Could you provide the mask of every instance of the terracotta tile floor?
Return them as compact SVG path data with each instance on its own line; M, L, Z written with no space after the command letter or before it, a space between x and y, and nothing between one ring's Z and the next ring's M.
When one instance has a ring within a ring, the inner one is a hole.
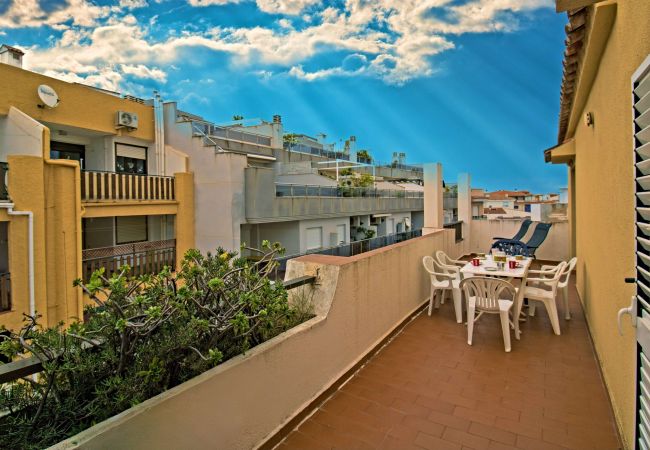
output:
M504 352L498 316L483 316L475 327L473 346L466 345L466 326L454 323L452 302L448 301L430 317L423 313L414 320L309 418L300 425L277 447L283 450L306 449L490 449L494 450L521 449L541 450L546 449L612 450L620 448L609 401L601 379L581 308L572 285L570 307L573 319L565 322L563 305L559 305L562 335L554 336L544 307L537 308L537 316L522 324L522 341L513 340L511 353Z

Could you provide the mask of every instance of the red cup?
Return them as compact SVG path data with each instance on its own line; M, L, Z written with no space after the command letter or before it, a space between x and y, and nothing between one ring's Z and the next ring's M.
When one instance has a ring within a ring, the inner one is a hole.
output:
M509 262L509 268L512 269L516 268L517 266L517 261L511 260Z
M479 266L480 264L480 260L477 258L473 258L472 261L471 260L473 266Z

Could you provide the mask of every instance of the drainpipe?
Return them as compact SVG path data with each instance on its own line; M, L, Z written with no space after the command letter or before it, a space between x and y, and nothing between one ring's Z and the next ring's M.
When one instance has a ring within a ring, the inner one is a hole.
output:
M154 91L154 110L155 132L155 151L157 155L157 163L158 175L166 175L165 145L164 142L164 117L162 99L158 91Z
M34 242L33 219L33 212L29 211L13 211L14 204L11 203L0 204L0 208L6 208L9 216L27 216L28 220L28 263L29 293L29 306L30 316L35 316L36 312L35 299L34 276Z
M153 100L154 106L155 143L155 150L157 157L157 175L167 175L166 170L166 161L164 135L164 115L162 99L158 91L154 91L154 96ZM159 229L161 233L161 237L166 238L168 233L166 218L162 223Z

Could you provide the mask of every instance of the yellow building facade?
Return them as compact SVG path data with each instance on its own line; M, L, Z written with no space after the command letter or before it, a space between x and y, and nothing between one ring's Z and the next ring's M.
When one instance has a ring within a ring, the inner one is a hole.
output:
M20 328L24 314L36 313L42 316L41 323L49 326L82 318L85 300L80 289L73 287L73 280L87 277L97 267L106 267L109 271L128 263L136 274L159 270L164 265L175 265L187 249L194 247L194 198L193 175L187 171L187 158L177 151L168 155L164 147L162 124L157 118L156 103L59 80L0 63L0 167L5 183L0 193L0 325L13 329Z
M578 258L576 287L584 308L604 379L609 392L619 429L626 448L635 448L637 428L637 343L634 330L626 317L622 323L624 334L620 335L617 328L617 312L628 305L636 292L634 285L625 283L626 278L635 277L636 270L635 209L634 130L632 77L650 53L650 2L643 0L609 1L557 0L557 9L569 13L561 102L559 145L544 152L548 162L568 165L570 202L571 250Z

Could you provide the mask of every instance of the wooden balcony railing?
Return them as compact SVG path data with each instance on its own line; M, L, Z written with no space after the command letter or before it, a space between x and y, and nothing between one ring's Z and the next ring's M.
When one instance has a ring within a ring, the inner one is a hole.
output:
M11 290L10 273L0 273L0 312L11 311Z
M175 200L175 182L174 177L116 173L112 172L82 171L81 182L81 199L88 202L101 201L132 200L140 201L151 200Z
M94 271L105 267L105 275L109 276L124 265L129 265L131 269L130 275L135 276L158 273L166 266L175 269L176 251L176 242L174 238L169 240L151 241L82 250L82 274L84 280L88 280Z

